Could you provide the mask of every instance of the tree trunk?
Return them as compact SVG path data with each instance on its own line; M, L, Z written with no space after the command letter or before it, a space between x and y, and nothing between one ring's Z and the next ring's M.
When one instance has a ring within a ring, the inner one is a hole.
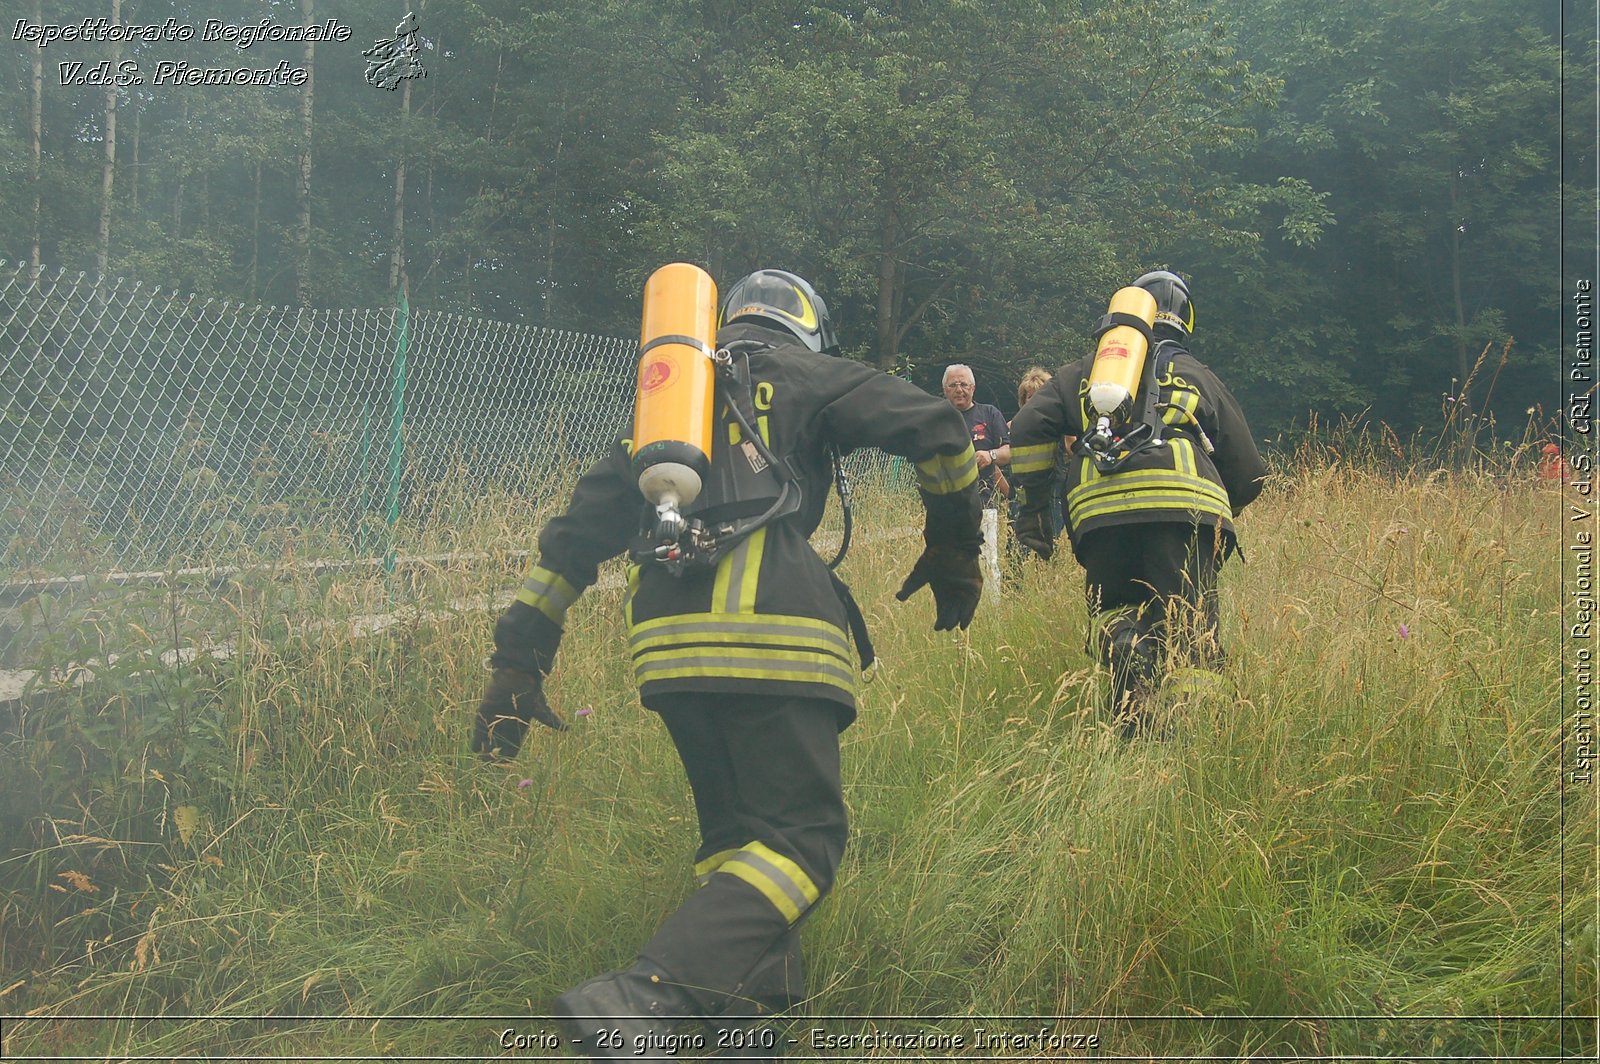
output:
M254 171L252 217L252 235L251 256L249 270L249 299L253 301L258 298L258 280L260 236L262 175L263 165L259 159L255 162Z
M42 228L42 112L43 84L43 44L36 41L32 55L32 92L30 130L32 161L32 233L30 259L30 276L35 282L39 278L42 266L41 232ZM42 25L41 0L33 0L33 25Z
M134 126L129 177L130 203L130 216L137 217L139 205L140 154L142 127L142 108L138 106L137 96L134 96Z
M541 286L542 324L547 328L551 327L551 293L555 289L554 278L555 271L554 262L558 214L556 208L557 193L562 177L561 165L564 143L567 96L564 90L562 97L554 150L549 168L550 176L549 189L546 199L547 209L546 259L543 282Z
M411 82L408 78L402 85L401 130L394 191L392 245L389 281L389 291L391 296L402 288L405 280L406 268L404 238L404 202L407 167L406 159L411 101Z
M894 312L898 295L898 211L891 189L891 198L885 209L879 247L879 282L877 308L877 350L876 367L887 372L893 372L898 358L898 335Z
M107 87L105 99L105 147L101 188L101 208L98 235L97 269L98 275L105 275L109 267L109 249L115 167L116 124L118 91L114 82ZM121 0L112 0L111 24L120 28ZM121 47L119 40L112 45L111 67L114 73L120 63Z
M176 178L173 201L172 220L173 239L181 239L184 203L186 190L187 161L179 161L175 168ZM180 114L180 134L187 137L189 129L190 99L186 93Z
M307 40L304 47L303 60L307 75L301 94L301 145L297 186L299 221L296 237L296 303L302 307L311 303L311 239L312 219L311 194L315 42ZM303 22L309 28L314 21L314 0L301 0Z
M504 51L503 47L498 51L496 73L491 89L491 99L486 122L484 138L486 145L492 146L494 138L493 128L497 109L499 87L503 69ZM475 291L475 266L477 254L469 239L469 245L465 253L463 265L463 276L465 280L465 288L463 296L466 305L471 306ZM477 189L477 195L481 196L485 186L484 181L480 178Z
M1465 327L1466 319L1462 289L1462 259L1461 242L1463 221L1458 213L1458 174L1452 173L1450 183L1451 225L1451 271L1452 293L1456 332L1457 379L1460 383L1461 393L1460 398L1464 402L1468 376L1470 371L1469 354Z

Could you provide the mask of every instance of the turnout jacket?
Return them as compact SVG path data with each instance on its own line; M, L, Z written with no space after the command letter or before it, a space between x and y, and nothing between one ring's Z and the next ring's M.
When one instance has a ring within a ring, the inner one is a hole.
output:
M1132 523L1160 521L1207 524L1217 528L1228 551L1236 539L1231 519L1259 495L1267 472L1239 404L1218 377L1177 342L1164 339L1152 348L1163 444L1132 456L1113 474L1101 474L1089 457L1074 453L1068 457L1064 491L1065 522L1075 551L1085 533ZM1088 380L1095 357L1091 354L1064 367L1021 409L1012 424L1011 476L1019 490L1022 520L1046 509L1061 436L1085 436L1099 420L1088 399ZM1136 411L1144 401L1135 397Z
M712 566L691 567L676 577L654 562L628 565L625 607L634 675L647 708L656 695L678 692L720 692L822 698L838 704L842 728L855 718L856 669L840 585L808 541L823 516L833 477L829 444L844 452L871 445L911 460L927 511L926 541L977 551L980 540L976 461L964 420L948 402L890 375L839 357L817 354L772 330L740 322L721 329L716 343L761 342L748 356L755 424L773 455L800 479L801 508L748 535ZM631 439L617 438L607 453L580 478L565 512L548 523L538 538L538 554L514 602L497 624L493 664L546 672L565 612L596 579L599 564L624 552L656 518L630 467ZM718 376L711 482L718 462L742 460L739 428L722 401L729 382Z

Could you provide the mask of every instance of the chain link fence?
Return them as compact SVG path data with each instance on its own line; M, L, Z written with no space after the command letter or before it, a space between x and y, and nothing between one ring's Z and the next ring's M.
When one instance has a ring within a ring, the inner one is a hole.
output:
M291 551L309 563L388 558L427 528L441 490L467 498L494 488L553 492L571 484L570 469L598 454L631 414L637 347L635 340L531 327L405 307L329 310L255 306L203 300L130 281L33 271L20 262L0 275L0 665L29 666L27 631L40 612L89 586L118 586L182 570L212 570ZM901 479L881 452L852 455L852 471Z

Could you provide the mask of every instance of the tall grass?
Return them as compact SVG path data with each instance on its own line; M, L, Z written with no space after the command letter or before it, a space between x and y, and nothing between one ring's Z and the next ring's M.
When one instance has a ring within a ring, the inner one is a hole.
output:
M972 1029L1033 1031L1042 1016L1060 1032L1095 1033L1101 1055L1134 1058L1346 1055L1516 1057L1592 1050L1597 968L1594 794L1561 785L1560 492L1527 476L1385 468L1302 451L1241 521L1247 560L1224 571L1225 636L1236 693L1189 708L1168 741L1122 742L1097 710L1100 679L1085 652L1081 575L1068 554L1024 570L962 635L932 634L929 601L893 602L917 541L881 533L921 523L914 500L864 487L846 576L866 611L883 662L843 743L853 839L833 893L804 927L812 994L789 1057L840 1059L808 1046L809 1029L963 1032L972 1057ZM560 735L537 730L513 769L480 766L463 749L494 616L483 604L515 583L506 566L439 566L370 581L344 576L240 585L233 599L230 660L193 666L180 688L143 664L28 703L0 755L57 784L62 755L73 755L73 787L40 788L35 846L0 859L0 995L6 1054L301 1056L537 1055L500 1048L501 1031L533 1032L556 992L622 963L689 891L696 834L687 787L663 728L637 704L625 652L618 588L602 585L574 607L550 693L575 727ZM459 500L447 547L499 554L528 545L542 512L523 499ZM351 618L402 610L404 621L358 636ZM91 744L83 732L114 711L130 723ZM182 742L157 714L168 703L187 714ZM1072 1053L1035 1046L1006 1059L1047 1059ZM880 1045L860 1058L911 1056Z

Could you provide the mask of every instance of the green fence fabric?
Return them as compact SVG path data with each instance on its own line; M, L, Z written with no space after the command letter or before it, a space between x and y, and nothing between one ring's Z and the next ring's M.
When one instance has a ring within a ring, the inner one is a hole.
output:
M233 304L199 299L131 281L0 265L0 664L17 664L18 618L39 590L110 573L227 566L291 540L302 557L394 556L393 528L428 520L425 500L443 484L460 493L482 486L570 485L570 479L542 475L594 457L631 415L637 340L547 329L406 307L331 310ZM852 455L850 469L888 469L886 455Z

